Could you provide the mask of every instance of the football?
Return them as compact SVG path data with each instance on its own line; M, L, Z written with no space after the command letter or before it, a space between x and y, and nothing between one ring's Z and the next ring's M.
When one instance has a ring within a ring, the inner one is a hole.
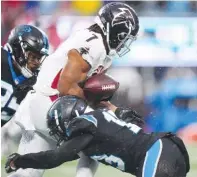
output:
M112 78L112 77L107 74L103 73L99 74L98 74L91 77L86 81L83 90L84 90L84 94L87 100L91 102L99 102L103 100L108 100L112 97L115 92L119 87L119 82L118 82Z

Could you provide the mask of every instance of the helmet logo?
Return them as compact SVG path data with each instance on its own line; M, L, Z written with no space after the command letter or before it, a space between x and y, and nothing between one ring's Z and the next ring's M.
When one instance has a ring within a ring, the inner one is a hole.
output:
M135 22L135 21L131 12L128 8L117 8L121 11L115 15L112 21L112 27L119 24L124 23L125 23L125 26L129 29L130 27L133 31L134 30L136 25ZM126 18L124 17L127 17L131 19L132 17L133 23L135 25L132 25L130 21L123 20L125 21L122 20ZM130 23L128 25L127 21L128 22Z
M24 33L28 33L32 31L32 28L29 26L28 25L24 25L21 30L18 34L20 36L24 34Z

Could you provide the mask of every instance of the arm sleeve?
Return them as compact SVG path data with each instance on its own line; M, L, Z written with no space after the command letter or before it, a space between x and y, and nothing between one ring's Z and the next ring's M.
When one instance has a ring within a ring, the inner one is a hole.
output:
M88 134L83 134L83 135L76 137L66 142L59 148L55 150L43 151L42 151L38 153L32 153L19 156L14 163L17 168L24 168L45 169L49 169L54 168L60 165L65 162L74 160L78 158L77 153L84 149L89 143L92 140L93 136Z

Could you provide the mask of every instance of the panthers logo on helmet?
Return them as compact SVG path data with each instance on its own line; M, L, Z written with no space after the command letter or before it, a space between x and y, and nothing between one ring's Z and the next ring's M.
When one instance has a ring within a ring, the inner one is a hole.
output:
M129 9L125 8L117 8L121 11L115 15L112 21L112 27L119 24L124 23L125 23L125 26L129 29L130 27L133 31L135 28L135 21L132 14ZM125 18L125 16L129 18L130 20L131 21L126 21ZM130 23L127 23L128 22Z

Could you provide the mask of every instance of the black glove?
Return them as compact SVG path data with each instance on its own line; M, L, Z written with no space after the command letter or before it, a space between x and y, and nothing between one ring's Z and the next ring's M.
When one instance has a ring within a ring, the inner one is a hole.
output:
M118 118L125 121L125 122L135 124L141 127L144 125L144 121L142 116L141 116L135 111L130 108L124 108L120 107L116 109L115 114Z
M28 91L33 89L33 85L35 84L37 80L37 76L32 76L32 77L27 79L20 84L17 85L15 90L19 92L20 91Z
M5 165L5 169L7 173L10 173L17 170L19 169L15 166L15 162L18 158L19 156L20 158L20 155L16 153L13 153L15 154L10 154L12 155L8 156L7 161Z

